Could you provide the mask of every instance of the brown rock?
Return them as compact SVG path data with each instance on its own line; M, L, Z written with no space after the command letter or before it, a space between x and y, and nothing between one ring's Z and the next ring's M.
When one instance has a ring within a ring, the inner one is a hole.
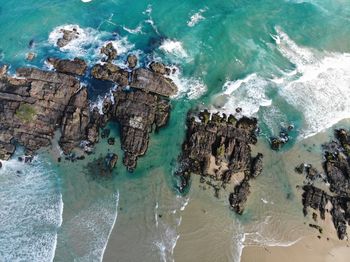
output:
M63 59L49 58L48 57L47 62L51 64L57 72L71 74L77 75L81 76L84 75L87 68L87 63L83 60L78 58L74 58L74 60Z

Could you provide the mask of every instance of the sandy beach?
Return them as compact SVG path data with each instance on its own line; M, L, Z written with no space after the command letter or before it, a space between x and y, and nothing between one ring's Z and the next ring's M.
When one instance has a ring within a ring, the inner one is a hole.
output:
M332 239L328 240L324 238L319 239L315 236L310 236L304 238L293 245L289 247L244 247L241 262L263 262L267 261L272 262L276 261L293 262L305 261L312 262L342 262L349 261L350 255L350 248L347 241L340 241Z
M316 230L309 235L304 237L294 244L288 247L276 246L272 247L266 246L248 246L244 248L242 253L241 262L263 262L267 261L272 262L276 261L291 262L301 262L305 261L312 262L345 262L350 260L350 243L346 240L338 240L336 233L329 214L327 214L325 221L319 221L318 224L322 227L323 233L321 234Z

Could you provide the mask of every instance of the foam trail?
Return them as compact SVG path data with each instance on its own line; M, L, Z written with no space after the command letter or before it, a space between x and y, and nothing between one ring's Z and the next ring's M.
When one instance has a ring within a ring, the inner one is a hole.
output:
M330 127L343 119L350 118L350 54L346 53L340 53L322 52L297 45L280 27L276 27L276 35L271 35L275 42L277 50L295 66L295 69L291 71L281 69L278 73L283 75L280 77L264 78L255 73L249 75L243 79L232 81L227 81L223 87L223 92L218 95L213 99L213 103L216 109L226 113L233 113L238 106L242 108L242 114L250 116L257 114L262 107L267 107L267 111L271 113L274 117L268 116L263 119L270 128L277 125L270 122L272 118L280 122L286 120L286 115L277 106L272 104L272 100L267 97L266 92L268 89L277 88L281 97L296 110L303 114L303 121L299 129L299 139L309 137Z
M3 162L3 166L0 172L0 179L2 186L0 189L0 200L2 207L0 211L0 261L53 261L57 243L57 232L62 224L63 203L57 175L45 160L40 157L35 157L31 164L26 164L15 159ZM15 157L21 156L21 152L17 152Z
M159 49L178 58L186 58L189 56L183 47L183 46L182 42L178 41L179 40L165 39L162 43Z
M265 95L266 90L270 84L269 82L256 74L252 74L241 80L231 81L227 81L223 87L224 91L220 94L214 98L214 106L222 112L229 114L235 112L235 109L239 107L243 109L242 113L247 116L252 116L256 114L262 106L266 107L271 105L272 101Z
M95 199L88 207L83 209L70 219L65 221L64 226L62 229L62 235L66 244L59 247L65 250L59 250L60 253L67 253L67 245L71 249L70 251L74 256L75 261L102 261L111 233L115 226L118 217L119 193L118 192L97 200ZM81 239L84 239L84 244L81 244ZM75 250L79 250L79 253L75 253Z
M107 247L108 242L112 232L115 226L115 224L117 220L118 214L119 198L119 192L118 190L115 196L116 200L115 210L115 214L114 219L112 225L108 234L107 240L103 248L100 260L100 262L104 261L103 260L104 254Z
M278 27L276 27L277 37L281 40L276 42L278 50L296 66L295 76L284 75L283 83L280 87L280 93L286 100L289 103L299 110L304 113L305 122L301 131L301 136L305 138L315 134L335 124L341 120L350 117L350 54L346 53L331 53L325 52L319 55L317 51L308 48L299 46L293 41Z
M206 9L200 9L199 12L196 13L191 16L189 22L188 20L187 24L189 27L193 27L201 21L205 19L205 16L204 18L203 13L208 9L204 8Z
M156 240L154 240L154 244L158 249L160 254L161 260L165 262L168 261L174 261L173 256L174 250L176 246L178 240L180 236L177 232L177 228L181 225L182 218L181 215L181 211L185 210L185 209L188 204L190 199L177 196L175 200L170 203L167 203L164 209L169 210L169 208L174 210L172 212L168 212L171 216L166 220L158 220L158 209L162 208L159 202L156 203L155 209L155 213L156 231L158 232L158 236Z
M178 88L178 92L175 96L174 98L180 98L185 96L186 98L191 99L197 99L203 95L207 91L207 87L203 82L203 81L198 78L187 78L182 75L181 71L178 67L174 66L172 68L171 66L171 71L175 71L175 73L171 73L169 77L175 83Z

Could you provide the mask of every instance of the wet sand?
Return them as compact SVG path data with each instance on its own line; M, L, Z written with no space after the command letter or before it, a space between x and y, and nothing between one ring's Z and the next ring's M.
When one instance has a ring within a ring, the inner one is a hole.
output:
M262 247L253 246L244 248L243 251L241 262L272 262L276 261L291 262L300 262L304 261L313 262L345 262L349 261L350 255L350 249L348 241L341 241L334 239L326 240L326 238L317 239L317 236L309 236L302 239L295 244L289 247Z

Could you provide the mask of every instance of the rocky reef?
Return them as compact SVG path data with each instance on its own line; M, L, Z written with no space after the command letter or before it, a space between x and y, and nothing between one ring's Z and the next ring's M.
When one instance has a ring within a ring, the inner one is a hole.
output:
M24 147L27 155L32 155L39 149L50 145L56 131L60 130L59 144L64 154L69 155L77 148L81 149L87 153L92 153L94 144L99 141L100 129L105 127L109 121L117 121L120 125L122 148L124 152L123 162L129 171L133 171L137 164L138 157L144 155L147 150L151 132L166 125L171 109L169 97L177 93L177 88L171 79L160 73L158 69L137 68L137 56L129 55L127 62L130 68L122 69L111 62L116 58L117 53L112 44L107 44L100 52L107 56L106 62L93 66L90 76L101 81L109 81L115 83L117 88L112 92L112 96L104 98L102 112L96 107L90 109L88 97L88 89L80 84L79 76L85 75L88 66L82 59L76 58L72 60L50 58L46 61L53 66L54 71L46 71L33 68L19 68L14 76L7 75L7 66L0 67L0 159L9 159L14 152L17 144ZM61 40L59 38L60 46L67 43L78 36L78 32L65 30ZM111 163L113 168L118 157L113 155ZM114 145L114 138L109 138L108 143ZM166 67L159 63L157 68Z
M318 171L310 165L303 164L296 168L297 173L302 173L306 175L308 184L303 187L303 197L304 215L308 215L308 207L320 212L321 219L325 219L326 213L329 213L332 217L333 223L338 234L340 240L347 238L347 225L350 224L350 132L344 129L340 129L335 131L335 140L323 145L324 155L323 169L324 173ZM320 183L320 187L326 187L323 189L315 186L314 182L318 180Z
M196 174L201 176L201 182L209 185L213 187L217 197L221 188L225 189L227 185L234 184L234 190L229 196L230 207L239 214L243 213L245 203L250 193L250 180L260 175L262 171L263 163L263 157L260 153L254 158L251 153L251 145L256 144L257 140L256 134L257 128L257 119L244 117L238 120L232 115L229 116L217 114L212 114L205 110L197 114L189 113L187 123L187 131L185 140L183 144L179 167L176 175L180 178L178 188L183 192L188 186L191 174Z
M15 77L8 75L3 67L3 73L0 77L0 159L9 159L14 152L16 143L24 146L28 154L34 154L39 148L49 146L54 135L55 130L62 129L61 144L65 152L69 152L71 148L79 144L84 138L84 132L80 132L84 127L88 121L89 116L87 98L87 90L81 87L79 80L70 75L57 72L53 72L45 71L33 68L18 68Z

